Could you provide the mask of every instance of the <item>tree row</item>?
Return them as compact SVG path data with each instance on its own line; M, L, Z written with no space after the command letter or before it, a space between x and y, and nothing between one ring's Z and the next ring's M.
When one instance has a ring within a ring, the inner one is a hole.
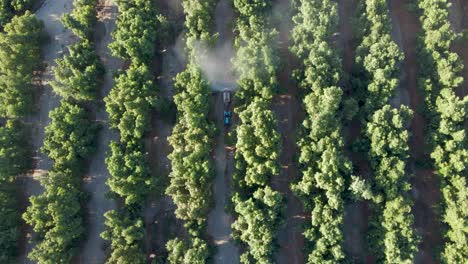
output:
M20 233L21 218L19 210L18 191L16 187L18 176L27 172L30 167L29 139L29 133L21 119L33 111L33 95L35 91L37 74L41 68L41 52L40 47L45 37L43 30L43 23L30 13L28 12L21 16L7 17L12 19L7 21L5 17L1 20L3 31L0 35L0 117L1 121L0 134L0 220L0 263L12 263L18 252L18 241Z
M110 142L110 150L106 159L106 164L111 176L107 181L113 196L118 201L119 209L109 211L105 213L105 220L106 230L100 235L111 243L110 256L106 263L145 263L146 259L142 246L144 231L142 215L142 209L146 198L153 186L155 180L150 170L147 152L143 143L143 137L149 128L151 112L158 104L157 89L153 82L154 77L150 65L155 53L155 43L157 39L158 18L153 1L139 0L126 1L117 0L119 14L117 18L116 29L112 34L114 41L109 45L112 55L121 58L129 63L128 68L118 73L114 80L114 85L109 94L105 99L106 109L109 114L109 124L111 128L118 131L120 135L119 140Z
M451 51L451 46L460 36L453 32L449 20L449 0L419 0L418 2L423 33L420 39L420 47L419 54L421 65L419 85L425 93L426 103L426 116L429 120L430 126L428 130L430 144L432 151L431 156L436 174L440 177L442 198L441 215L444 226L444 243L441 256L442 263L461 263L468 259L468 232L467 228L468 222L468 192L467 187L468 141L466 137L466 122L468 115L468 96L461 97L456 94L456 89L464 80L461 76L463 65L459 56Z
M34 2L33 0L0 0L0 28L3 28L14 16L19 14L31 8Z
M23 216L26 222L32 226L37 235L37 243L28 257L38 263L69 263L76 254L80 241L84 238L85 230L82 205L86 196L81 189L81 185L85 162L94 153L96 134L99 126L92 121L91 113L84 105L84 101L96 99L96 92L100 85L100 79L103 71L98 57L94 51L90 29L85 34L81 34L86 28L91 29L95 25L96 19L95 5L97 0L76 0L74 4L74 10L63 18L63 24L80 38L76 43L68 47L68 53L62 58L56 60L57 65L53 67L54 79L51 83L54 92L62 97L60 105L49 113L50 122L45 129L44 145L41 150L52 160L53 165L50 171L41 180L41 184L44 188L44 193L30 197L31 204L27 209Z
M177 109L177 120L169 140L173 150L169 157L172 167L170 175L170 184L166 190L167 194L171 196L177 207L175 212L177 217L185 222L189 237L185 239L177 238L169 241L166 246L169 253L169 263L205 263L210 254L207 242L203 239L208 214L213 202L212 192L213 166L211 152L213 147L212 140L215 135L215 126L208 118L208 113L210 108L211 90L208 83L199 66L198 62L213 42L214 12L217 1L213 0L203 1L186 0L182 2L186 19L185 25L188 30L185 34L187 59L187 66L185 70L177 75L175 81L176 94L173 99Z
M346 259L343 249L344 193L352 171L352 165L344 154L344 146L342 128L345 117L353 115L347 107L347 103L344 99L342 89L339 85L342 75L341 54L331 41L333 35L337 32L338 24L338 5L335 1L303 0L298 2L296 9L296 14L293 18L294 26L292 33L293 43L291 49L301 62L301 67L296 76L299 85L305 95L303 101L306 117L300 129L298 145L300 150L299 163L302 176L298 182L292 185L292 190L302 201L306 210L311 210L311 221L304 230L304 234L309 244L306 248L308 256L307 263L338 263Z
M238 14L236 30L238 34L235 44L237 50L233 62L234 68L239 77L238 84L239 88L236 92L236 109L239 119L235 132L237 137L235 158L236 168L233 178L234 189L232 199L235 214L237 218L232 225L233 232L232 237L242 243L245 249L241 257L241 263L274 263L273 255L277 247L276 243L277 231L282 222L282 214L284 203L282 195L270 187L270 180L279 174L280 136L277 131L277 121L271 109L271 101L278 88L278 82L276 78L279 60L275 46L277 39L277 32L271 28L267 15L273 10L271 1L253 1L234 0L234 6Z
M412 211L412 201L408 192L410 188L407 166L409 155L409 148L408 143L409 133L406 127L412 115L412 111L406 106L395 108L389 105L391 98L396 95L400 77L400 66L403 56L396 43L392 40L391 31L391 23L386 0L367 0L360 2L360 24L362 41L358 47L356 61L357 69L354 73L353 85L355 89L355 98L359 98L360 116L364 126L364 131L358 144L361 153L367 156L371 170L371 177L367 179L367 183L362 179L355 177L350 189L365 199L371 200L374 212L371 219L368 237L369 246L378 262L393 263L413 263L419 240L413 229L414 219Z

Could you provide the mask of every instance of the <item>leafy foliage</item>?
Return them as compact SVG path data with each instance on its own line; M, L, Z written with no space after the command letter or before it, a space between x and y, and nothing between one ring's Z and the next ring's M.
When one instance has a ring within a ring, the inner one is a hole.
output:
M246 109L239 114L240 123L237 129L238 140L236 145L237 149L236 155L236 159L244 161L239 163L235 166L244 172L242 175L244 177L243 182L245 181L245 186L266 186L270 177L279 173L279 166L278 162L280 143L280 137L275 131L276 120L272 112L269 108L269 103L265 100L257 99L247 106Z
M151 173L143 141L143 137L149 126L151 112L158 103L157 90L153 83L153 76L150 69L150 63L154 56L157 33L158 19L153 1L137 0L128 1L117 0L119 11L116 30L112 33L114 40L109 46L113 55L129 61L130 66L124 72L120 72L115 79L115 85L105 99L106 107L110 120L110 127L120 132L120 139L110 143L110 151L106 159L107 166L111 176L107 181L112 193L124 202L122 212L110 211L106 213L106 231L101 234L103 238L112 242L111 255L106 263L145 263L146 259L140 242L143 238L143 222L141 218L141 207L155 182Z
M72 98L76 100L92 100L96 97L96 93L101 83L99 79L102 75L104 71L99 59L95 52L92 44L88 41L80 41L69 47L69 54L63 58L56 61L58 65L53 68L55 79L51 84L55 92L63 98L68 99Z
M79 178L70 170L66 169L61 171L51 171L47 177L43 179L41 183L45 188L44 193L30 198L31 204L23 215L23 217L28 224L33 226L34 231L38 233L42 238L29 254L29 258L40 263L69 263L76 252L79 240L83 238L84 230L80 202L83 198L82 193L79 189Z
M405 105L399 109L392 109L388 104L381 109L375 112L371 120L367 125L366 134L370 141L370 149L369 156L374 174L373 185L374 201L383 202L376 205L378 215L371 223L372 228L371 235L374 250L378 252L384 251L386 263L413 263L416 252L417 254L419 239L412 228L415 219L411 213L412 201L407 193L411 188L406 175L406 164L409 157L409 149L408 144L409 134L405 127L406 123L411 119L412 113ZM378 257L384 258L379 253Z
M95 151L94 141L98 126L90 121L89 115L81 106L65 101L63 101L59 107L51 111L49 115L51 122L45 129L45 135L44 144L42 151L50 157L54 162L54 168L60 171L66 169L70 169L75 172L80 171L82 162L87 157Z
M186 51L188 55L188 61L186 69L175 77L176 94L173 99L177 109L177 120L169 140L173 150L169 157L172 167L170 175L170 183L166 190L167 194L171 196L177 207L175 212L177 217L185 221L185 226L190 236L185 239L176 238L165 244L169 254L168 263L206 263L210 253L207 243L202 238L203 232L212 200L212 180L213 170L211 158L212 144L211 140L215 133L215 127L208 119L209 108L211 93L209 85L197 64L197 57L216 39L212 32L214 12L217 1L213 0L204 1L198 0L183 0L182 3L186 17L185 25L187 29L186 38Z
M186 18L185 25L188 30L187 35L187 45L189 49L193 48L196 42L201 41L201 42L210 44L214 41L215 37L212 33L212 30L214 26L214 16L213 16L218 0L183 0L182 3L184 11Z
M211 160L211 151L212 147L211 138L213 137L215 128L207 119L209 108L210 89L197 67L191 63L185 71L177 75L176 80L177 95L173 98L178 110L178 119L169 141L174 150L169 156L172 166L172 170L170 176L170 184L166 191L172 198L177 206L176 213L177 217L185 221L190 233L199 232L204 225L209 210L211 195L211 182L213 171Z
M83 39L92 39L93 30L93 26L96 24L97 20L96 8L97 0L77 0L73 2L74 8L72 13L64 15L62 19L64 26L70 29L77 36Z
M112 177L107 180L107 183L110 187L112 191L122 197L127 205L140 204L144 202L144 199L151 189L153 182L151 177L149 165L147 159L147 153L144 152L142 144L130 142L120 142L120 143L113 141L110 145L110 154L106 159L107 166Z
M93 144L97 126L90 122L87 114L80 106L64 101L61 105L50 113L51 121L50 125L46 127L46 132L43 150L54 162L54 168L41 183L45 188L44 193L29 198L31 203L23 217L28 224L32 225L34 230L40 235L41 239L38 244L28 256L39 263L69 263L76 252L78 241L84 236L84 229L80 202L84 196L79 188L80 184L79 176L82 168L83 162L94 150Z
M157 99L156 88L153 84L152 75L148 66L149 65L133 63L125 72L118 75L115 81L114 87L105 99L107 112L109 113L110 123L111 127L120 130L121 142L129 142L135 139L141 139L148 128L150 120L149 115L150 111L157 105Z
M156 36L157 18L153 2L145 0L133 0L129 1L125 0L116 0L119 10L119 15L117 19L117 27L113 34L114 41L109 46L113 55L125 59L131 59L131 61L148 63L154 56Z
M130 211L119 211L113 210L105 213L106 223L107 229L100 235L106 240L111 241L111 248L112 252L110 257L106 263L110 264L114 263L131 264L141 264L146 263L145 255L139 244L144 235L144 229L143 222L139 216L134 216Z
M43 23L31 13L27 12L22 16L14 17L11 22L6 25L4 29L5 33L0 33L0 115L6 117L19 117L31 110L34 91L34 80L35 72L41 67L41 57L40 44L44 37L43 28Z
M282 195L268 187L270 178L278 174L279 170L280 137L276 130L276 119L270 108L270 101L275 93L278 85L276 77L277 67L279 60L273 45L276 39L277 32L271 29L266 14L270 9L271 5L268 1L257 0L251 1L234 0L234 5L239 14L237 24L238 36L236 40L237 52L233 61L234 67L239 77L236 99L238 106L235 110L239 116L239 123L236 129L237 138L235 159L236 163L236 171L234 177L234 183L235 189L231 200L236 205L234 209L238 219L232 224L233 232L233 238L246 244L246 249L241 258L242 263L272 263L275 250L276 231L282 222L281 212L283 207Z
M367 129L361 139L363 150L368 153L373 177L367 181L354 177L350 188L353 193L372 201L375 213L371 222L368 244L374 252L378 262L395 263L413 263L418 248L419 238L412 228L414 220L411 210L412 202L408 194L410 187L406 173L406 166L409 155L409 149L408 144L409 134L405 127L407 122L411 119L412 113L407 107L392 109L388 104L396 89L400 78L399 65L403 58L403 54L391 37L391 26L387 2L383 0L368 0L361 3L363 11L361 18L362 41L357 50L356 67L354 74L353 84L357 93L355 97L360 99L361 110L360 117L365 124Z
M270 230L276 230L282 222L280 213L282 212L284 203L282 196L279 192L273 190L268 186L258 188L249 199L245 200L241 198L239 194L235 194L232 199L235 206L235 210L238 215L237 220L232 224L233 231L232 238L245 242L250 249L241 256L241 262L246 263L251 263L251 259L254 259L256 263L273 263L272 253L274 249L275 234Z
M434 161L435 169L441 180L443 221L446 225L445 242L441 258L441 263L460 263L468 259L468 233L467 226L468 212L467 208L468 200L468 194L466 181L468 158L468 144L465 125L468 115L468 96L461 98L456 95L454 90L464 81L461 75L463 64L457 54L451 52L450 47L457 36L452 30L449 21L448 13L449 3L445 0L430 1L426 0L417 1L421 12L421 19L423 30L420 53L422 67L419 83L426 93L427 115L431 122L430 131L433 150L431 156Z
M90 115L82 105L83 101L95 99L99 76L103 73L98 58L94 52L91 39L82 39L69 48L70 53L62 59L57 59L57 65L54 69L55 79L52 83L55 92L62 96L61 104L49 113L50 123L45 129L44 145L42 150L53 162L53 167L41 181L45 189L43 193L30 198L31 204L23 215L24 220L33 227L33 229L39 236L38 244L33 248L28 257L38 263L70 263L77 252L80 240L84 237L85 230L81 205L83 201L84 195L80 189L81 181L80 177L83 172L84 161L96 150L94 146L98 125L92 122ZM75 3L74 17L80 16L84 10L93 10L97 1L86 1L87 7L80 6L86 3L81 1ZM89 19L81 22L94 23L96 19ZM87 28L92 28L95 24L87 24Z
M31 7L33 2L33 0L0 0L0 28L7 24L15 14L18 14L25 11Z
M17 191L15 181L16 177L27 170L30 162L28 148L27 133L18 119L24 117L32 108L33 77L40 66L40 46L43 36L43 24L29 12L21 16L16 16L10 21L14 10L11 1L0 1L0 26L5 30L0 35L0 117L7 118L6 124L0 127L0 246L0 263L13 263L18 251L18 243L20 224L20 217Z
M398 84L400 75L399 64L403 59L403 55L396 43L392 40L391 33L391 23L387 6L387 2L383 0L367 0L363 2L364 8L361 18L363 39L356 52L356 66L354 74L353 84L357 92L356 98L359 98L363 105L361 113L361 117L367 119L377 110L381 108L388 103Z
M308 258L308 263L338 263L345 258L342 246L344 240L343 235L344 200L343 196L346 178L351 174L352 166L343 153L343 140L341 122L343 118L343 91L338 87L341 76L341 66L340 53L329 43L338 26L337 3L331 1L303 0L298 2L297 13L293 19L294 23L293 36L294 43L291 49L302 62L302 68L298 75L299 84L304 90L306 95L303 101L307 116L303 123L301 134L298 144L300 151L299 162L301 166L302 179L291 187L296 195L301 198L306 208L311 210L312 220L304 233L311 246Z
M166 244L166 248L169 253L168 262L172 264L204 264L209 256L209 251L208 246L205 241L197 237L189 240L182 240L178 238L171 240Z
M14 182L15 176L27 170L29 160L24 157L28 157L27 144L25 141L26 135L25 131L18 121L9 120L5 126L0 128L0 219L3 219L0 222L0 262L5 263L11 263L17 252L17 240L19 236L19 226L20 216L17 209L19 205L17 200L16 187Z

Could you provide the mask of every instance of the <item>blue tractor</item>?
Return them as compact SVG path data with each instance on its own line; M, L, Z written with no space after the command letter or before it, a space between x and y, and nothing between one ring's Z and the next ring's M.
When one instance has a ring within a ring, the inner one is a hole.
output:
M226 127L230 125L231 113L231 111L224 111L224 124Z
M228 109L231 101L231 95L229 90L227 89L225 89L223 93L223 100L225 107L225 109ZM227 128L230 125L231 121L231 111L227 110L224 110L224 124Z

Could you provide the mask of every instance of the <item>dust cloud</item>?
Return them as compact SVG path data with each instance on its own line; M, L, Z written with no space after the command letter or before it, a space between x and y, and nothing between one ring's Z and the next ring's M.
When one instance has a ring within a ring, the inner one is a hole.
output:
M195 47L196 57L196 61L202 71L209 82L214 91L222 91L227 89L232 91L236 89L237 85L237 77L234 72L232 64L232 59L234 55L234 50L231 43L225 43L212 48L200 43Z
M234 91L237 87L237 82L238 78L233 70L232 59L235 53L232 43L228 42L221 43L218 39L218 44L214 46L209 46L200 41L195 43L193 53L195 58L195 62L199 67L203 73L206 79L209 83L213 91L222 91L226 90ZM177 40L175 45L172 48L175 52L179 61L183 64L188 64L188 57L187 50L185 47L185 38L183 33Z

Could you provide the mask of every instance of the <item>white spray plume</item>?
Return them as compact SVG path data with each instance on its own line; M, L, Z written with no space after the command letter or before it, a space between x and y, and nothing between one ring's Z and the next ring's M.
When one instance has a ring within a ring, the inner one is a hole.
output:
M209 47L209 48L204 47L204 45L200 43L196 46L195 51L197 55L196 58L197 63L209 82L213 90L218 91L222 91L226 89L231 90L235 90L237 86L236 84L237 78L234 73L231 60L234 55L234 51L232 43L227 42L214 48Z

